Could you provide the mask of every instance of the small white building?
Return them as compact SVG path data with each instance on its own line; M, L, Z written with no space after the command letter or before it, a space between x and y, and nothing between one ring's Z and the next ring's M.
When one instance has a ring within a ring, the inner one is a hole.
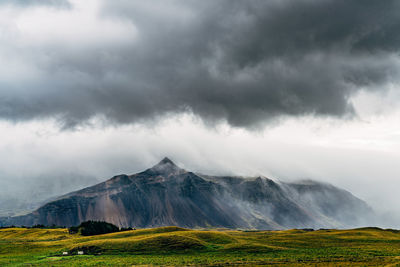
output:
M78 251L78 255L83 255L85 253L82 251Z
M68 252L63 252L62 255L68 255Z

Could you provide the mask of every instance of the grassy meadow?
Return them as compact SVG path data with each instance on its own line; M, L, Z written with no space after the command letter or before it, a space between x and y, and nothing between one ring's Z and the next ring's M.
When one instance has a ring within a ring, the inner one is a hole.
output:
M299 230L272 231L191 230L175 227L165 227L152 229L136 230L86 237L75 234L69 234L67 229L39 229L9 228L0 230L0 266L120 266L143 265L166 265L191 266L205 265L214 266L243 265L306 266L344 266L348 265L361 266L400 266L400 231L374 228L365 228L350 230L319 230L315 231ZM84 251L84 255L77 255L77 251ZM62 256L62 252L68 252L69 256Z

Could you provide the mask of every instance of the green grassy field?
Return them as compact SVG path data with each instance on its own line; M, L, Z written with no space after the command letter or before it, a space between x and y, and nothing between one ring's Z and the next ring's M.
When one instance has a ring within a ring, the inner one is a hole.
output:
M166 265L193 266L204 265L215 266L240 265L270 265L281 266L285 265L296 266L344 266L348 265L363 266L400 266L400 232L392 230L384 230L376 228L366 228L350 230L326 230L310 231L298 230L276 231L209 231L189 230L176 227L165 227L161 228L128 231L88 237L68 234L67 229L36 229L12 228L0 230L0 266L120 266L143 265ZM76 255L78 251L84 251L85 255ZM61 256L64 251L68 252L70 256Z

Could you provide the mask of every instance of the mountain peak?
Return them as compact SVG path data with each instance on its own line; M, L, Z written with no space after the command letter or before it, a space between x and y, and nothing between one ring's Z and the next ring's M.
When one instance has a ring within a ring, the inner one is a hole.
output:
M162 165L169 164L173 166L176 166L176 164L171 160L167 157L165 157L156 165Z
M160 162L148 170L150 170L159 174L174 173L185 171L180 168L171 160L167 157L164 157Z

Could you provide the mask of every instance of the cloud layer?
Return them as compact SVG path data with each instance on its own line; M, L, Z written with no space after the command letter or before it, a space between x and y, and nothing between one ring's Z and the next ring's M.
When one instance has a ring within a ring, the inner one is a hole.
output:
M20 7L25 7L40 6L44 6L63 7L70 7L70 3L66 0L0 0L0 5L16 5Z
M218 131L211 130L192 117L185 115L179 118L170 118L153 127L144 127L140 125L127 125L107 128L91 127L77 131L60 131L50 122L34 122L15 124L0 122L0 195L0 216L5 207L5 203L9 203L11 212L16 212L11 208L20 202L22 209L27 210L23 203L35 203L100 182L119 174L131 174L142 171L168 156L180 166L188 170L207 174L256 176L261 175L284 181L302 179L312 179L323 182L328 182L345 189L365 200L380 212L388 212L388 217L383 220L385 227L400 228L400 218L395 214L400 214L400 198L398 192L400 171L398 167L400 163L400 109L397 113L384 117L377 116L368 122L352 121L345 123L339 120L333 120L306 118L288 120L276 127L272 127L265 131L252 132L241 129L233 129L227 125L218 127Z
M225 121L232 126L251 127L261 125L282 116L294 116L310 114L320 116L351 116L355 113L350 100L353 95L361 90L383 91L389 85L398 82L400 31L399 1L348 0L198 1L143 1L119 0L111 1L91 0L85 1L71 0L67 9L55 9L54 5L63 1L30 1L41 5L24 7L22 1L15 5L0 5L0 61L9 63L0 67L0 117L7 120L20 121L42 118L58 118L65 127L72 127L96 117L101 117L113 123L141 122L181 112L190 112L210 123Z

